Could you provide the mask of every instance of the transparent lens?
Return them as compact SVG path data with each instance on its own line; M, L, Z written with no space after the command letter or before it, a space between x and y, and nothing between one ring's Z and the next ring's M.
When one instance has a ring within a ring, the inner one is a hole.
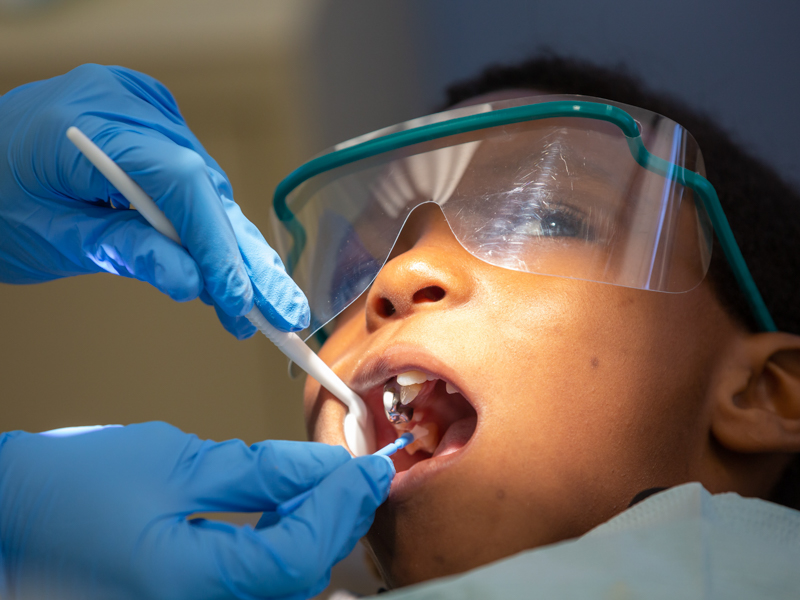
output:
M692 190L679 184L669 172L664 175L640 166L634 156L631 142L616 125L588 118L562 117L536 120L453 135L370 157L326 172L307 181L292 192L286 202L306 236L303 249L291 273L310 300L313 331L325 324L368 288L386 260L410 212L424 202L439 204L456 238L472 255L495 266L531 273L580 279L663 292L687 292L702 280L710 262L711 231L707 216L695 201ZM636 119L645 148L672 166L702 173L702 159L692 137L674 122L640 109L619 105ZM461 116L521 105L565 99L551 96L515 100L463 108L381 131L380 135ZM276 245L285 261L299 240L276 219Z

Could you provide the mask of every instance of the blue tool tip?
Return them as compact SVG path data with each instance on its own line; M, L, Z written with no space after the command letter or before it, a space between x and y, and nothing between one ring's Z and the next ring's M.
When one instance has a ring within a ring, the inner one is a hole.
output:
M398 450L403 448L414 441L414 435L410 432L406 432L398 438L398 440L394 443L398 445Z

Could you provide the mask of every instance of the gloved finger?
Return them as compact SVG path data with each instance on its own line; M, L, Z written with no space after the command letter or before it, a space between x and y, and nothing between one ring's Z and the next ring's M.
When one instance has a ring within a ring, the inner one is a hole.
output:
M197 440L191 451L186 453L172 481L183 497L183 504L176 509L192 512L213 511L229 511L252 512L272 510L279 504L314 486L343 464L351 460L349 453L342 447L310 442L297 442L270 440L249 446L240 440L231 440L221 443Z
M187 522L176 524L177 530L164 538L173 540L182 547L196 549L192 554L184 554L162 545L166 557L152 556L153 561L186 574L186 580L202 582L204 590L224 589L241 597L290 597L313 590L325 579L336 560L350 552L358 539L365 534L373 519L375 510L386 498L394 469L381 457L367 456L350 460L341 466L319 484L309 499L293 514L283 519L273 527L256 531L249 527L238 528L206 522L199 527Z
M233 334L236 338L241 340L250 338L255 334L257 330L246 317L232 317L220 309L214 302L206 290L203 290L199 296L201 301L207 305L214 307L217 316L223 326L229 333Z
M395 474L395 468L393 462L386 456L368 456L359 458L364 460L368 474L373 478L374 484L373 488L378 495L383 494L377 505L381 505L388 495L391 483ZM334 556L332 564L336 564L350 554L357 543L367 532L373 523L376 507L369 512L362 513L364 518L359 527L354 527L349 540L342 544L338 555ZM317 494L316 489L310 497L293 515L305 510L314 514L317 510L313 504L309 508L305 508L306 503L313 497L317 496L316 502L327 506L328 500L324 495ZM328 514L328 518L335 519L335 510ZM334 473L329 479L335 476Z
M309 305L304 294L287 273L281 260L277 254L268 244L259 230L244 215L240 207L223 192L221 196L226 212L236 235L246 268L252 282L256 304L269 322L277 328L284 331L297 331L308 327L310 319ZM211 176L215 181L219 189L224 190L226 183L219 174L212 170Z
M128 124L123 127L113 122L98 122L98 117L84 116L78 119L78 126L151 196L175 227L184 246L200 268L205 288L216 304L226 313L232 316L242 316L252 308L253 290L233 230L223 206L220 196L203 156L191 149L180 145L145 127L137 128ZM106 182L109 197L118 193ZM72 179L81 180L76 174Z
M375 510L386 499L394 472L393 466L382 457L366 456L351 460L322 481L304 504L273 527L256 531L267 548L281 549L280 563L265 561L260 565L264 556L263 550L251 556L246 551L238 561L231 555L227 555L233 561L226 561L225 568L232 578L252 582L251 587L245 589L254 595L264 594L268 588L272 596L288 595L302 591L326 575L334 564L350 553L359 539L364 536L373 522ZM286 577L293 572L296 577Z
M320 594L329 586L331 578L331 569L329 569L317 583L309 588L306 592L302 593L285 596L278 600L304 600L307 598L314 598Z
M73 437L110 428L121 428L123 425L115 424L110 424L108 425L78 426L65 427L39 432L38 435L58 438Z
M225 329L236 337L241 340L250 338L255 334L257 330L246 317L232 317L220 309L215 303L206 290L203 290L200 295L200 300L207 305L214 307L216 313L218 318Z
M270 527L274 525L280 521L281 517L277 512L273 511L265 511L259 519L254 529L262 529L266 527Z
M285 596L277 597L270 597L270 600L306 600L310 598L314 598L324 591L329 586L331 578L331 569L327 569L329 570L313 585L306 590L298 593L293 593Z
M213 307L214 305L213 299L209 296L207 291L203 290L199 295L199 299L205 304Z
M59 241L59 252L64 259L63 272L108 272L138 279L149 283L175 300L184 301L196 298L202 289L203 282L198 266L186 250L156 231L134 210L115 210L100 206L87 206L61 214L58 218L47 217L44 211L40 211L34 216L43 218L41 223L31 218L26 225L34 230ZM75 224L79 219L80 227Z
M183 243L197 262L204 277L207 294L226 316L240 316L250 310L253 290L266 319L283 331L304 329L309 323L308 305L304 295L286 273L277 253L268 245L259 231L243 214L232 198L232 190L228 181L217 165L194 139L172 139L151 130L134 131L119 128L116 124L93 124L88 116L80 120L89 119L90 123L83 126L91 132L95 141L154 198L176 227ZM231 237L224 235L214 244L204 230L192 229L193 235L188 238L167 208L176 204L182 216L196 217L197 212L207 213L208 219L202 216L192 219L195 225L205 223L211 235L215 223L220 230L231 228L239 250L234 252ZM125 202L118 192L96 173L90 172L79 176L73 172L71 179L77 181L91 181L83 186L94 190L89 196L97 199L110 198ZM247 321L221 318L226 329L241 339L252 336L255 331ZM174 186L175 172L195 183L194 187L203 191L181 192L180 186ZM248 279L243 284L239 269L219 264L220 254L239 267L244 266ZM141 162L159 160L163 168L143 168ZM159 181L163 189L165 179L173 191L158 197ZM218 202L225 208L221 211L237 222L231 223L221 217ZM159 158L159 148L168 155L173 164ZM178 144L197 144L196 152ZM193 202L190 212L185 206L189 199ZM146 180L151 180L152 189L147 189ZM257 284L255 290L250 282L251 278ZM143 153L137 144L145 146Z
M203 288L203 279L197 264L185 249L158 232L133 211L117 211L122 215L103 218L95 235L83 240L83 254L102 270L138 279L149 283L174 300L181 302L197 298Z
M226 562L244 558L257 570L261 567L253 560L253 546L259 547L266 556L266 561L280 563L283 549L267 547L255 531L249 526L238 527L228 523L203 519L188 521L171 522L165 534L158 537L168 542L157 546L161 552L138 556L136 560L141 572L147 573L145 588L140 590L141 597L169 597L196 600L223 598L268 598L272 600L303 600L316 596L329 585L331 571L330 567L324 570L323 575L313 582L303 574L283 573L276 586L269 585L254 595L251 581L258 573L246 574L228 571ZM287 586L284 579L300 576L302 580L298 585ZM182 573L179 589L175 587L175 573ZM294 590L287 594L281 593L288 588Z
M257 330L246 317L235 317L227 314L214 303L213 305L218 318L225 329L239 340L247 339L253 336Z

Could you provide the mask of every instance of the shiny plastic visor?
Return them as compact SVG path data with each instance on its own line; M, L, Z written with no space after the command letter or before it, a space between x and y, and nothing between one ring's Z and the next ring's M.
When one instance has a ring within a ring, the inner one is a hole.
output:
M634 107L582 96L542 96L468 106L410 121L342 144L292 173L276 190L273 241L290 274L309 299L312 317L309 334L324 326L368 288L389 256L409 214L423 203L439 205L456 239L471 255L498 267L539 275L556 276L669 293L685 292L700 284L709 267L713 237L707 206L714 190L704 178L703 158L692 136L678 124L662 116Z

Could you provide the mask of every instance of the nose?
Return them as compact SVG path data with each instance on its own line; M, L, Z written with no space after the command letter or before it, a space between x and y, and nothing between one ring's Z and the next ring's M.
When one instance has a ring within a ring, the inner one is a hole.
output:
M410 216L389 259L377 276L367 296L366 309L367 326L371 332L386 323L407 318L424 311L451 309L466 302L474 294L475 280L471 266L477 260L462 247L452 233L439 207L433 204L419 206Z

